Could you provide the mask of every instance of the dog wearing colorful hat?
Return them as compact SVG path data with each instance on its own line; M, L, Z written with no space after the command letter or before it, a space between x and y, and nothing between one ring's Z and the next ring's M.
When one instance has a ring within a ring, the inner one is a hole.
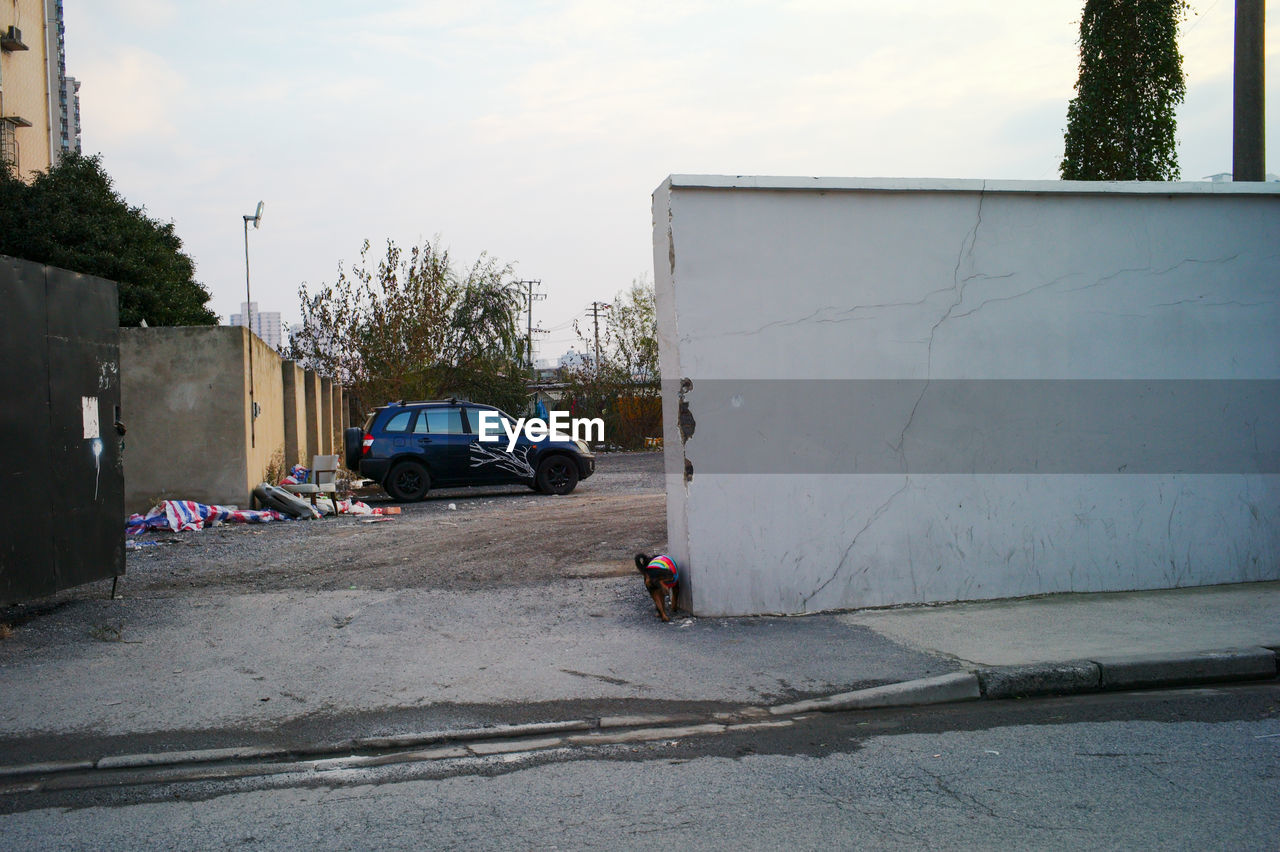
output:
M670 613L674 613L678 608L679 594L679 572L675 561L667 555L660 555L652 557L640 553L635 555L635 561L638 571L643 575L646 588L653 600L659 617L664 622L670 622L666 601L670 597Z

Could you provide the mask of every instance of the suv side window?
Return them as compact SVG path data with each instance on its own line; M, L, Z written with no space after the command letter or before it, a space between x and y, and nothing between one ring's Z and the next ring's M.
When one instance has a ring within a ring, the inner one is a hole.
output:
M384 431L391 432L408 432L409 424L413 411L403 411L394 415L385 425Z
M429 408L421 410L414 428L415 434L460 434L464 432L462 420L461 409L456 407Z

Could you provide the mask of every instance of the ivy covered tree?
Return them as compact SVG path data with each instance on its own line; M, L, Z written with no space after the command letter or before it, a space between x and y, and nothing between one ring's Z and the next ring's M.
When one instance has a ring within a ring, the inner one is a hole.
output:
M1064 156L1060 167L1063 180L1176 180L1178 176L1175 108L1185 100L1185 84L1177 41L1178 26L1189 7L1183 0L1087 0L1080 24L1080 60L1076 96L1069 104Z
M143 319L150 325L216 325L219 317L206 307L211 294L194 278L195 264L185 252L172 222L165 223L149 218L143 208L131 206L116 192L98 157L64 153L59 163L27 184L7 168L0 168L0 253L116 281L119 294L119 321L122 326L138 326Z
M509 268L483 255L463 274L454 269L449 252L427 242L406 252L389 240L385 257L371 264L369 241L364 241L359 262L349 270L340 265L336 280L311 292L305 283L299 290L302 323L293 335L288 356L350 388L362 409L399 399L424 399L455 395L497 406L518 415L526 408L525 376L520 362L523 340L518 331L519 293Z

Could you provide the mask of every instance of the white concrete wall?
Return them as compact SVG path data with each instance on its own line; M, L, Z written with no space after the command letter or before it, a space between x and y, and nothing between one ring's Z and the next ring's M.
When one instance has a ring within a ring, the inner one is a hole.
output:
M1158 588L1280 578L1280 187L1257 184L1123 184L753 178L673 176L654 193L654 243L667 462L669 549L684 567L694 611L705 615L786 612L1060 592ZM680 440L678 383L686 377L693 435Z

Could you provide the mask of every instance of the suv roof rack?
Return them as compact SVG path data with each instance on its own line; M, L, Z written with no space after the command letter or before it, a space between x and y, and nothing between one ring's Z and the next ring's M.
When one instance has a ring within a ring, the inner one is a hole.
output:
M402 399L389 404L398 406L428 404L456 404L461 401L456 397L451 397L447 399L419 400L406 400Z

